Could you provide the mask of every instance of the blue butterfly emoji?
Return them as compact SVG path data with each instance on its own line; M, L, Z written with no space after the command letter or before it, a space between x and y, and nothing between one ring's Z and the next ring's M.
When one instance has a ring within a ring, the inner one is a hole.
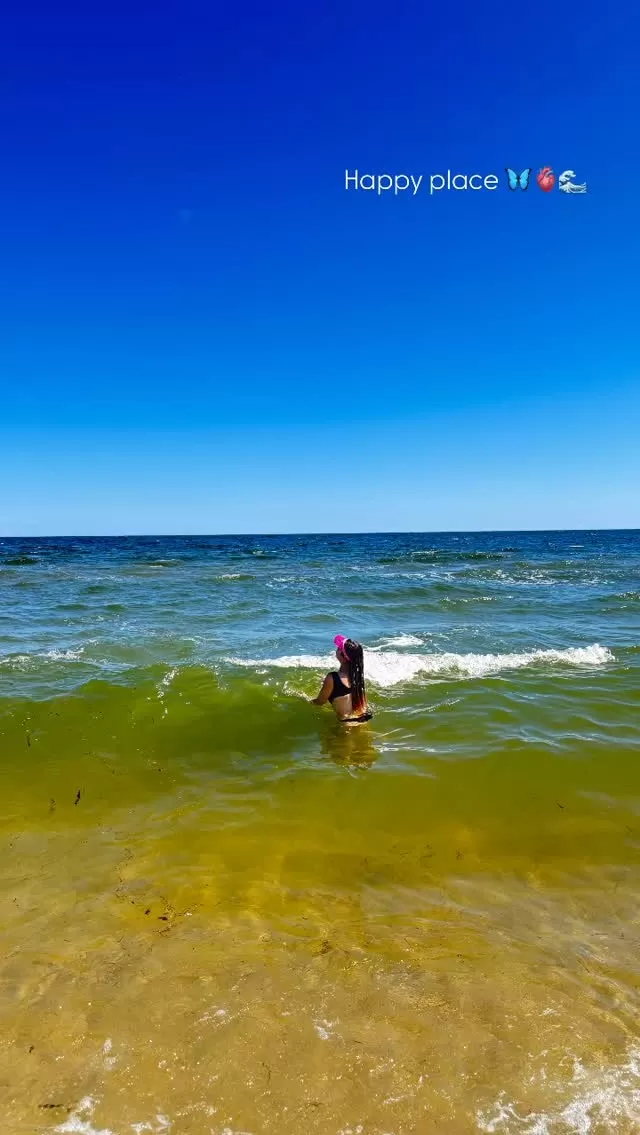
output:
M513 170L507 167L506 171L508 178L509 187L511 190L522 189L523 191L527 189L529 184L529 180L532 170L531 168L526 169L519 175Z

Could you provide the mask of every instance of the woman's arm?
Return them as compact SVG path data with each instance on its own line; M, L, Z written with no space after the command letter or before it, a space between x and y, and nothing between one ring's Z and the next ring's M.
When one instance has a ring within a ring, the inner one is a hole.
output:
M315 699L312 699L312 704L321 706L327 703L331 694L333 687L333 679L331 674L327 674L324 680L320 691L318 695Z

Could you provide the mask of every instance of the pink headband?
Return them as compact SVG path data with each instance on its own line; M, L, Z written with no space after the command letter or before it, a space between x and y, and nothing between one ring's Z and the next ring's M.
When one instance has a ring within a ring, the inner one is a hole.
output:
M347 636L341 635L339 634L335 636L334 641L335 646L342 652L344 653L344 645L347 640Z

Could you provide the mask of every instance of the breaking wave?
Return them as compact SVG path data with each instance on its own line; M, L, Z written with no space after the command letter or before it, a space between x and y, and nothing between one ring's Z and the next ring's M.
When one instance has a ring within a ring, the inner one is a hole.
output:
M517 653L462 654L458 653L400 653L396 651L369 650L365 652L367 678L372 684L385 688L423 678L456 677L475 678L531 666L556 665L582 667L601 667L613 661L614 657L609 648L596 644L585 647L575 647L562 650L554 649L528 651ZM335 662L333 655L285 655L277 658L253 659L229 658L228 662L239 666L262 670L271 668L324 670L331 669Z

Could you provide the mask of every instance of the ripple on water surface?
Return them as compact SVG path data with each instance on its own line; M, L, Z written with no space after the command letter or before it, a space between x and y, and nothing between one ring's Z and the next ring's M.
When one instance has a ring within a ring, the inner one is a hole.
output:
M1 1064L7 1131L286 1135L406 1135L636 1133L640 1128L638 927L640 639L636 615L640 538L637 533L512 533L439 536L161 538L0 543L2 646L0 652L0 758L4 766L0 906L4 936L0 992ZM337 631L363 640L374 721L364 729L346 730L307 702L334 661L330 642Z

